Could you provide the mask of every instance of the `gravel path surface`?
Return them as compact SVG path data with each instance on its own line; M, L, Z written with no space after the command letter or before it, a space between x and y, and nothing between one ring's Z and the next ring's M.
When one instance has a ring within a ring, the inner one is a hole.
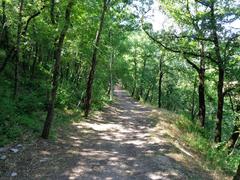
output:
M5 160L5 164L0 165L1 170L0 179L10 179L11 173L16 172L17 175L11 179L69 179L92 180L125 180L176 179L201 179L205 180L213 178L196 164L194 159L183 154L178 148L168 141L167 136L160 136L158 143L151 140L151 132L155 125L149 116L151 113L152 109L144 106L133 100L128 95L126 91L116 88L115 93L116 102L110 106L105 108L102 112L97 113L90 118L79 123L75 123L61 133L56 142L47 142L39 139L35 144L24 145L25 148L18 154L10 156ZM188 163L182 161L181 158L173 158L172 154L181 155L182 158L188 159Z

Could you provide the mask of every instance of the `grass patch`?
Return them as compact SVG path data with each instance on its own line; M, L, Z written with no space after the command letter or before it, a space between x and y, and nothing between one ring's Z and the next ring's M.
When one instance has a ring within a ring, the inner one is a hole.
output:
M224 146L226 142L223 142L218 144L214 144L211 137L210 131L207 129L203 129L201 128L195 123L182 116L178 116L180 117L175 122L176 125L181 131L180 139L187 143L192 149L200 153L202 158L205 160L206 164L209 169L216 169L221 170L230 175L233 175L235 171L240 160L240 152L239 150L235 150L231 155L228 155L227 151Z

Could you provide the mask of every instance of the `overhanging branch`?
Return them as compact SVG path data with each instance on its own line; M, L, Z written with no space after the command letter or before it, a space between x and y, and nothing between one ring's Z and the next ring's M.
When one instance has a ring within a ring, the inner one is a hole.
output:
M43 9L47 7L46 6L45 4L41 9L33 14L28 18L25 26L21 34L21 35L25 36L23 35L27 35L26 34L29 24L31 21L32 20L36 17L40 15Z
M151 35L149 34L151 33L147 32L143 27L144 32L148 35L148 37L161 46L167 50L175 53L181 53L181 54L190 56L195 57L201 57L201 54L199 54L192 52L182 50L174 49L170 47L169 47L161 42L161 41L158 40ZM206 55L204 56L207 57L207 58L212 60L213 62L214 60L211 56L207 55Z

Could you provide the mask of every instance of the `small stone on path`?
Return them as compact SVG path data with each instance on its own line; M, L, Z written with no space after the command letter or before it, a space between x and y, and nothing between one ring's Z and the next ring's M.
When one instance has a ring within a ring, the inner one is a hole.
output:
M2 147L1 149L0 147L0 153L6 152L7 150L7 148L6 147Z
M43 158L39 161L41 162L45 162L49 159L45 157L46 158Z
M19 151L19 149L13 148L11 148L10 151L14 153L20 152Z
M17 173L16 172L12 172L11 175L11 177L13 177L17 176Z
M4 160L8 157L6 155L2 155L1 157L0 155L0 160Z
M16 148L22 148L24 146L22 144L18 144L17 146L16 144Z

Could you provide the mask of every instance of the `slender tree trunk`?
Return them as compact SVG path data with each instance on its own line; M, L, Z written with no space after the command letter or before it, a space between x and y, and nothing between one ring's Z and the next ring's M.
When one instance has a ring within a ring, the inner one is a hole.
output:
M82 70L81 62L80 62L77 67L77 71L76 76L74 82L75 82L77 87L79 86L81 77L81 68Z
M111 101L113 98L113 75L112 71L113 59L114 55L113 52L114 54L113 49L112 51L109 64L110 77L108 78L110 78L109 87L109 95Z
M144 57L143 66L142 71L142 75L140 85L140 89L139 92L140 90L139 95L142 99L143 93L143 88L145 75L146 63L146 57Z
M54 112L54 108L56 97L58 85L59 77L59 73L61 62L61 54L65 36L66 36L66 34L70 24L70 17L73 4L74 0L68 0L68 4L66 8L65 17L65 23L63 28L61 32L58 40L55 45L55 49L54 56L55 61L53 73L52 86L47 113L47 115L42 133L42 138L47 139L49 136L49 134L51 126L53 120Z
M132 91L131 96L134 97L136 86L134 82L134 86Z
M158 108L161 108L162 106L162 82L163 76L164 74L162 69L163 61L161 57L159 59L159 75L158 90Z
M222 130L222 125L223 113L224 97L223 91L224 77L224 69L221 67L219 67L218 72L219 70L218 79L218 83L217 92L218 102L217 113L217 117L215 133L215 142L221 142Z
M144 101L147 102L149 98L149 96L152 86L150 85L145 96Z
M18 86L19 82L19 66L20 54L21 38L22 22L22 16L23 6L24 0L20 0L19 3L19 7L18 22L17 39L16 56L15 61L14 78L14 84L13 97L16 98L17 98L19 85Z
M34 75L35 72L35 69L38 57L38 49L39 51L38 43L36 43L35 54L33 62L31 68L31 75L30 79L33 80L34 78L35 73Z
M1 21L2 27L2 31L0 35L0 47L6 50L8 50L8 46L9 42L8 37L8 27L7 23L6 8L6 1L4 0L2 0L2 17Z
M50 16L52 24L55 24L55 0L49 0L51 1L50 12Z
M205 101L205 64L204 49L204 45L201 41L201 54L200 61L199 78L199 85L198 89L199 95L199 114L200 126L203 127L205 126L205 116L206 112Z
M149 92L151 92L150 95L151 93L149 100L151 104L153 101L153 96L154 86L152 86L152 90Z
M210 10L211 16L212 31L212 35L214 44L214 48L216 56L216 60L218 67L218 78L217 93L218 101L217 112L217 116L215 132L215 139L214 139L216 143L221 142L222 130L223 109L224 103L224 94L223 90L224 80L224 74L225 70L223 60L221 56L219 42L217 31L217 24L215 14L215 9L214 5L215 1L211 2Z
M111 47L111 51L110 55L111 53L109 60L109 89L108 94L111 101L113 98L113 79L112 68L114 56L114 51L112 41L112 33L110 29L109 32L109 40Z
M203 43L201 43L201 52L200 63L200 67L199 67L187 58L185 57L188 63L197 71L198 75L198 82L199 80L198 88L198 92L199 108L198 115L201 127L204 127L205 123L205 110L206 112L205 105L205 67L204 50Z
M13 48L12 49L7 51L7 55L4 60L1 66L0 67L0 73L2 73L6 66L8 61L11 59L14 59L16 56L16 51L15 47Z
M195 98L196 90L197 82L197 78L195 78L193 90L192 99L191 115L191 120L193 121L195 117Z
M204 84L205 78L205 74L203 69L200 69L199 78L199 85L198 89L199 97L199 114L200 126L203 127L205 126L205 110L206 112L205 107L205 89Z
M138 94L139 96L138 90L137 75L137 61L134 57L134 89L132 93L132 96L136 98L137 99L139 99ZM136 57L136 52L135 50L135 58Z
M227 147L229 150L229 152L231 152L235 146L240 135L240 127L238 125L234 125L233 133L232 134L228 141L227 146ZM240 119L237 117L236 116L235 122L239 122Z
M229 95L230 101L232 106L232 110L235 114L236 112L235 122L232 134L227 143L226 146L228 149L229 154L231 153L235 146L240 136L240 126L239 124L240 120L239 116L240 110L240 104L237 100L237 102L238 103L235 109L232 101L231 95Z
M105 15L105 14L107 10L108 1L106 0L104 0L102 11L100 19L99 27L97 31L95 41L94 43L92 57L91 62L91 66L88 78L87 86L86 91L86 97L84 105L85 111L85 117L88 117L89 112L91 107L92 91L94 78L95 70L96 72L97 56L98 48L100 43L100 39L104 23Z
M134 80L133 78L134 82L133 83L134 85L131 95L133 98L135 95L135 94L137 86L137 66L135 58L134 61Z

